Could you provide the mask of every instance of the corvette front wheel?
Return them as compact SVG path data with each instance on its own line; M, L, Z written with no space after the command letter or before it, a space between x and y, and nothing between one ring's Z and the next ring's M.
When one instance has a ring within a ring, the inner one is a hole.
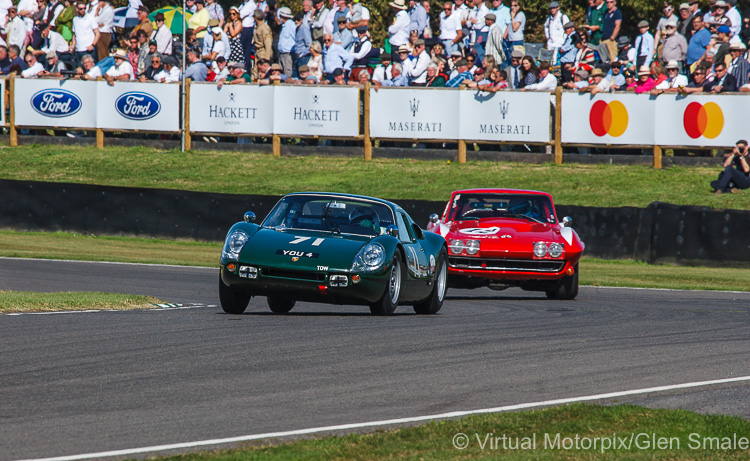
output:
M574 275L563 277L553 289L546 291L547 297L551 299L567 300L571 300L577 297L579 286L579 267L577 263L574 267Z
M403 277L403 265L397 252L393 259L386 286L382 298L378 301L370 306L371 313L374 315L383 316L391 315L395 311L401 296L401 290L404 284Z

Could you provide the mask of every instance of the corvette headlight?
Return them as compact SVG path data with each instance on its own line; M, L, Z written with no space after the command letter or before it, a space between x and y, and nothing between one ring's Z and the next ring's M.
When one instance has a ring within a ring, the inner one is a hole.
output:
M564 251L564 246L561 244L557 243L553 243L549 245L549 256L553 258L558 258L562 255Z
M464 250L464 242L461 240L450 240L449 245L450 253L456 255L457 255L461 254Z
M360 250L353 262L351 269L353 271L363 271L370 272L375 271L381 268L385 262L386 258L385 248L380 243L370 243Z
M239 255L249 238L245 232L240 230L234 230L226 238L224 247L222 253L222 259L239 261Z
M467 240L465 243L465 250L468 255L475 255L479 252L480 246L480 241L478 240Z
M534 245L534 254L535 256L540 258L544 257L547 253L548 249L546 243L540 242L536 242Z

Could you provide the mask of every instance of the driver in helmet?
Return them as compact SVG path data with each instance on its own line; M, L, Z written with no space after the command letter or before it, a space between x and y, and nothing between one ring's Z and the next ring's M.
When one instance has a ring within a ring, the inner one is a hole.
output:
M370 208L359 206L352 210L349 216L349 225L357 225L374 231L378 233L380 232L380 223L377 214Z

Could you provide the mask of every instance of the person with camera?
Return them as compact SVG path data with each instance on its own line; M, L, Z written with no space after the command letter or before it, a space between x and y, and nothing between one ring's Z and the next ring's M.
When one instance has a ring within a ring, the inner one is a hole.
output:
M739 140L730 154L726 155L726 159L724 163L725 170L719 175L718 179L711 182L711 187L715 190L715 194L730 193L736 193L740 190L750 188L750 166L748 156L749 151L747 140Z

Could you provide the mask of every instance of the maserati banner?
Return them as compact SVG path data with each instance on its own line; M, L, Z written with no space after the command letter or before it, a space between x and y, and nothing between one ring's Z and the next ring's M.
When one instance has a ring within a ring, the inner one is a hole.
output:
M460 114L459 133L460 139L505 142L533 142L546 143L550 141L550 93L544 92L513 92L503 91L492 93L477 91L460 91Z
M13 99L16 125L22 126L86 128L96 128L97 119L96 92L97 83L68 79L59 80L51 79L30 79L16 78Z
M750 101L750 97L743 95L691 95L687 97L668 95L658 95L655 102L656 122L655 144L665 146L691 146L724 147L732 146L739 140L748 138L748 121L744 118L747 114Z
M190 108L189 112L191 132L250 134L267 135L273 133L274 113L274 87L270 86L246 85L225 85L219 89L215 83L191 83L190 88Z
M358 87L335 87L279 85L274 87L273 133L283 135L346 137L351 137L359 135L360 108Z
M459 140L459 91L452 89L422 89L410 87L408 88L383 88L370 90L370 136L374 138Z
M653 145L655 138L655 121L654 100L647 94L600 93L593 96L574 92L564 92L562 96L562 142L572 144L646 145Z
M103 81L97 83L96 101L97 109L97 128L108 129L134 130L171 132L180 130L180 98L180 86L176 84L125 82L118 81L112 86Z

